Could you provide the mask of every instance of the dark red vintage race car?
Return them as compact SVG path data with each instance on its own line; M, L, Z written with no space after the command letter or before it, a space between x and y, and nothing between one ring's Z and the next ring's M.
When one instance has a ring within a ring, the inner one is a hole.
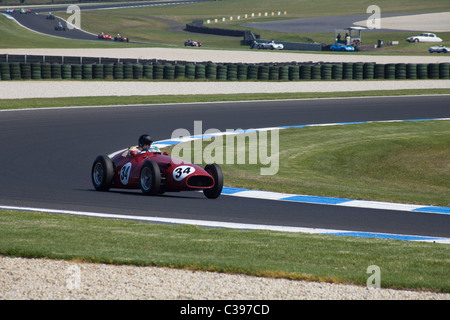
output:
M202 168L199 166L170 157L167 152L153 151L146 152L133 155L128 149L126 149L110 156L101 155L96 158L93 164L91 172L92 181L96 190L103 191L107 191L111 188L130 189L141 189L144 194L149 195L157 195L165 192L190 191L196 191L203 190L204 195L208 198L214 199L220 196L223 186L223 175L220 166L216 164L209 164Z

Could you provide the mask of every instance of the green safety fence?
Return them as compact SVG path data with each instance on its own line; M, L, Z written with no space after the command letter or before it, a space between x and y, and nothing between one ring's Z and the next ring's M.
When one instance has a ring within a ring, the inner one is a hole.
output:
M317 63L256 64L240 63L214 63L210 62L204 63L162 62L149 64L129 63L124 64L120 63L71 64L47 63L1 62L0 67L0 80L39 80L43 79L86 80L101 80L105 79L120 80L136 80L140 79L171 80L179 79L186 80L239 81L292 81L315 80L404 80L427 79L450 79L450 63L396 63L380 64L371 62Z

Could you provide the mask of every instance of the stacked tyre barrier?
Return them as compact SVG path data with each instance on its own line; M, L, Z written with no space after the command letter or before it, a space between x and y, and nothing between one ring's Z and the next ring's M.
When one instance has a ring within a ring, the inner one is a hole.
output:
M18 62L0 62L0 80L45 80L49 79L60 80L181 80L230 81L265 81L342 80L405 80L428 79L450 79L450 63L393 63L383 64L358 62L354 63L347 62L343 63L295 63L273 64L265 63L257 64L235 63L217 63L209 62L201 63L179 62L175 63L167 62L151 63L110 63L76 64L45 63L37 62L30 63Z

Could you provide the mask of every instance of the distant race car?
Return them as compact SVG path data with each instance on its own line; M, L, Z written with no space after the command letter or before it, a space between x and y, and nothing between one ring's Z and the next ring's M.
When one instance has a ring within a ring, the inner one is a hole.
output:
M283 50L285 45L274 42L276 41L266 42L258 42L254 41L251 46L250 48L253 49L253 48L262 49L281 50Z
M209 164L202 168L196 165L170 157L167 152L151 151L135 154L131 153L128 148L115 153L109 156L101 155L96 158L91 169L91 177L94 188L99 191L107 191L111 188L126 189L140 189L146 195L159 195L165 192L190 191L202 191L207 198L214 199L220 196L223 186L223 175L220 167L216 164Z
M408 37L406 40L409 42L442 42L442 39L436 36L435 34L431 33L422 33L418 36Z
M55 30L58 31L66 31L66 29L62 24L60 21L55 27Z
M129 42L129 38L118 35L114 37L114 41L127 42Z
M355 49L354 47L350 45L346 45L341 43L335 43L335 44L330 46L330 50L333 51L346 51L350 52L355 51Z
M190 40L188 40L184 42L184 46L202 47L200 46L202 46L201 42Z
M431 47L428 49L430 53L435 53L433 52L441 53L445 53L450 52L450 49L442 45L438 45L440 46L435 46Z
M8 8L7 10L6 8L6 13L14 13L15 11L15 9L13 8Z
M52 15L51 11L46 17L47 20L55 20L55 17L53 13Z
M111 35L109 35L101 33L102 34L98 34L98 39L105 40L112 40L112 39Z
M20 11L20 14L24 14L31 13L31 10L30 9L26 9L22 8Z

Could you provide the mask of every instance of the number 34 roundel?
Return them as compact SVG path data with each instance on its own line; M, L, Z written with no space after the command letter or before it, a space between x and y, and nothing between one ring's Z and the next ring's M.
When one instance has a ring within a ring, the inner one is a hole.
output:
M173 177L176 181L180 181L182 180L194 172L195 172L195 168L191 166L178 166L173 172Z

